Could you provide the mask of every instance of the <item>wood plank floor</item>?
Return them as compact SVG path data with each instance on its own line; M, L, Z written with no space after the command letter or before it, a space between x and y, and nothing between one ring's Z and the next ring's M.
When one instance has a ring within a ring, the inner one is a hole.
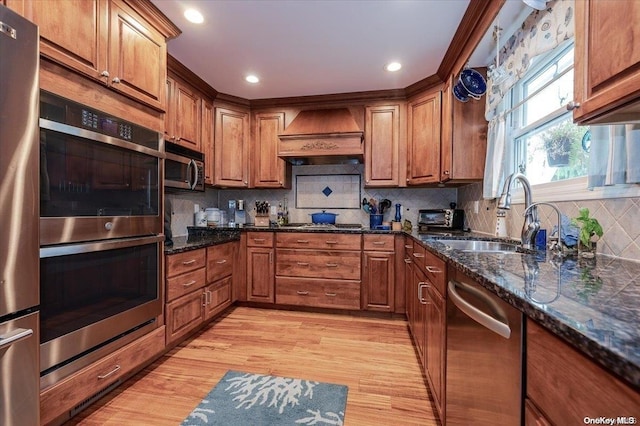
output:
M178 425L230 369L256 373L300 378L341 384L349 386L345 425L438 425L408 331L406 321L399 319L385 319L346 315L235 307L196 336L184 342L114 391L71 420L67 425Z

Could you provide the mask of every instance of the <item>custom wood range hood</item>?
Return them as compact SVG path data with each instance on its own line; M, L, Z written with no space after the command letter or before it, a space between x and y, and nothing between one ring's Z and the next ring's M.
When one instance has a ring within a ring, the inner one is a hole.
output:
M300 112L288 127L279 135L278 156L296 165L311 164L339 164L362 163L364 156L363 131L359 127L348 108L306 110Z

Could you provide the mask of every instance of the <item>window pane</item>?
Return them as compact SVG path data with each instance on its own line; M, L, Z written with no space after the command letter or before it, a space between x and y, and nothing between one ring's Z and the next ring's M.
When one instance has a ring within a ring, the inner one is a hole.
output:
M582 146L582 140L589 127L580 127L573 124L570 112L560 120L556 120L549 125L539 128L524 135L516 140L517 146L524 148L517 165L524 165L526 174L532 185L573 178L586 175L588 164L588 153Z
M529 125L562 107L573 98L573 70L571 70L545 88L527 101L523 106L523 127Z

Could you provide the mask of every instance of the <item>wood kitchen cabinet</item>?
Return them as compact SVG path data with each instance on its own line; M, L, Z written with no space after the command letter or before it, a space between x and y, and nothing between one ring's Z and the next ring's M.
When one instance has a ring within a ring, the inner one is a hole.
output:
M364 133L365 151L365 165L364 170L366 187L396 187L404 183L404 172L400 182L400 136L400 104L391 105L369 106L365 107L365 129Z
M256 113L254 116L252 138L253 143L252 150L251 166L252 180L252 187L257 188L291 188L291 173L292 167L290 163L278 157L278 144L279 140L278 136L284 129L285 116L284 112L276 112L272 113Z
M485 118L485 103L483 99L478 101L471 99L467 102L460 102L453 96L452 89L456 81L452 75L443 89L442 98L442 121L440 181L470 182L482 180L484 176L484 171L486 155L488 124Z
M637 420L640 413L640 393L532 320L527 318L526 346L526 383L525 426L550 424L557 425L580 424L586 418L598 418L603 417L617 419L622 416L628 419L630 415Z
M394 301L395 291L395 265L394 236L390 234L368 234L363 236L363 272L361 289L362 303L362 309L374 311L393 312L395 305Z
M276 265L275 300L277 304L359 310L361 303L361 252L362 238L360 234L306 233L290 233L276 233Z
M214 176L214 110L212 102L205 99L202 100L201 139L202 150L205 155L205 184L213 186Z
M582 124L596 124L623 123L637 121L640 114L640 31L640 3L633 1L612 2L607 1L583 0L575 2L575 42L574 65L574 100L576 107L573 111L574 122Z
M247 232L247 293L247 301L274 303L275 299L274 289L275 277L274 251L273 244L274 240L272 232Z
M166 341L167 345L176 343L191 333L207 321L231 305L233 259L237 250L236 242L228 243L166 256L166 304L165 308L166 322Z
M180 30L161 14L147 1L134 2L123 0L89 0L85 1L59 0L54 2L30 0L8 0L7 5L39 26L41 42L40 46L42 55L72 70L101 83L122 94L161 111L165 109L166 40L179 34Z
M215 107L214 154L214 185L224 187L239 187L244 188L248 187L249 179L249 114L248 109L220 107Z
M437 88L424 93L408 102L407 124L408 128L407 141L407 185L420 185L440 182L441 132L441 89Z
M203 149L201 138L201 131L203 118L202 113L202 95L198 93L196 89L181 80L177 77L170 74L167 78L166 84L167 98L167 112L165 115L165 139L169 141L201 153Z

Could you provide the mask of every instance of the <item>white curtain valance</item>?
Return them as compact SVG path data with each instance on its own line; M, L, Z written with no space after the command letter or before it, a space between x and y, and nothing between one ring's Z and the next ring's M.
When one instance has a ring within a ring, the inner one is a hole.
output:
M525 20L520 29L513 34L500 49L499 58L499 70L490 73L487 80L486 111L485 118L489 121L500 113L499 105L504 96L514 84L523 77L529 68L533 58L551 50L566 40L573 38L574 34L574 0L552 0L547 5L546 9L533 11ZM496 76L501 76L497 81Z

